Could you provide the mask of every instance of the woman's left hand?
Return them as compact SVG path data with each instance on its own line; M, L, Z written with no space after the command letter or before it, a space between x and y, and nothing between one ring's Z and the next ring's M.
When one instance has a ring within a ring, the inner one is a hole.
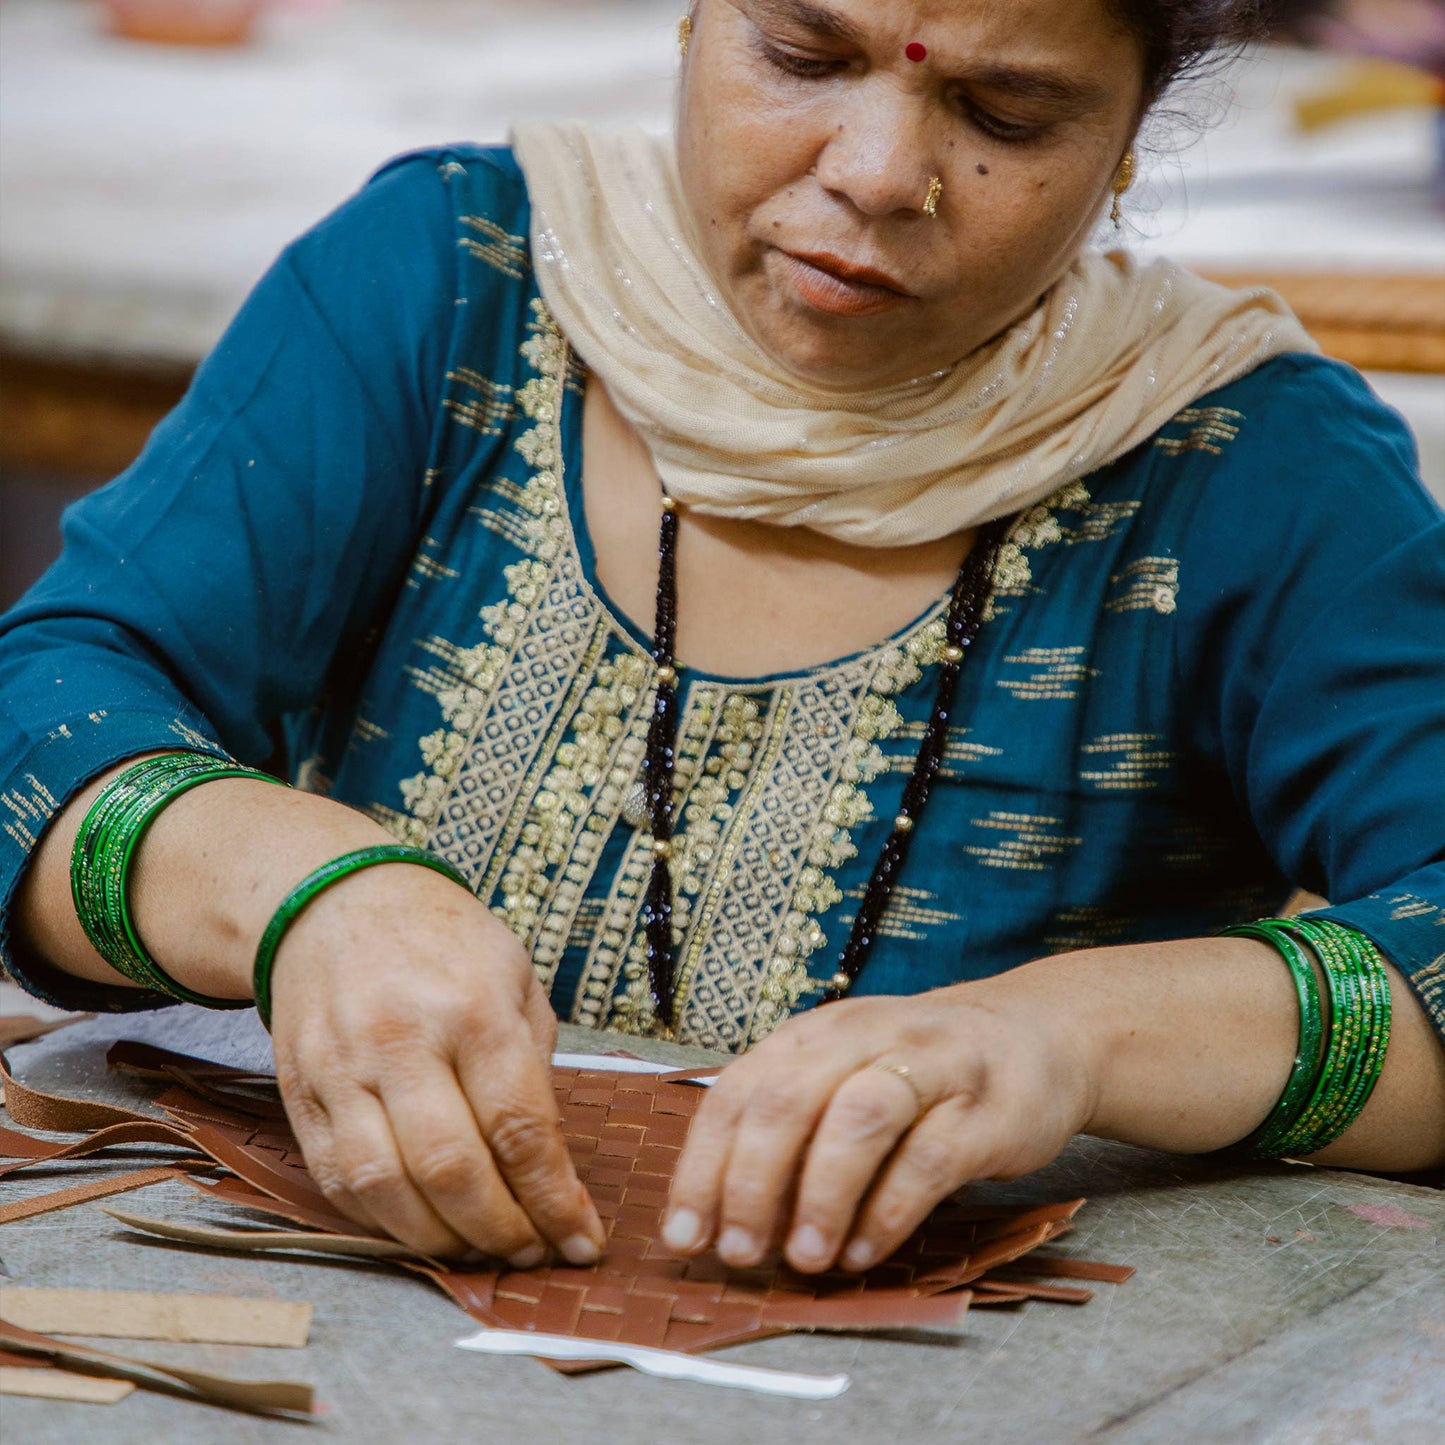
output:
M844 1000L796 1017L726 1069L700 1108L675 1176L663 1237L670 1248L690 1256L714 1243L724 1263L753 1266L779 1247L791 1267L812 1274L835 1265L862 1271L892 1253L940 1201L973 1179L1011 1179L1045 1165L1088 1123L1095 1093L1094 1069L1081 1039L1040 1006L1037 991L1012 989L990 979L917 996Z

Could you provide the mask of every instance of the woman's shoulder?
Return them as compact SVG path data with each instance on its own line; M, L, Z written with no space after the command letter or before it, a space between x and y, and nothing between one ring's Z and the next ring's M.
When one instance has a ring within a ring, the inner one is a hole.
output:
M357 268L379 281L388 273L402 280L413 297L429 294L431 287L417 285L428 276L445 288L455 279L454 259L459 251L470 251L513 279L526 272L530 207L525 180L509 147L458 144L411 150L388 159L349 197L286 249L289 259L322 270Z
M1191 501L1207 510L1234 511L1243 504L1257 517L1273 512L1328 517L1368 514L1421 526L1438 520L1440 512L1421 482L1415 440L1406 421L1375 394L1364 377L1352 367L1317 354L1289 353L1271 358L1242 377L1205 394L1171 418L1141 450L1151 490L1182 482Z
M458 143L417 148L395 155L377 168L368 180L368 187L381 187L397 195L413 190L442 188L462 208L480 202L501 208L524 212L529 208L525 178L510 146Z

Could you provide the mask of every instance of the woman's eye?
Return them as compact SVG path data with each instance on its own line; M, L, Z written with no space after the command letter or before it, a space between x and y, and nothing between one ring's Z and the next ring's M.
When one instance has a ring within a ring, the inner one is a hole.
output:
M1037 124L1006 121L973 103L964 103L963 108L970 121L993 138L1006 142L1020 143L1033 139L1042 132L1043 127Z
M776 68L789 75L804 78L820 78L834 71L838 62L804 56L767 44L762 44L760 48L766 59Z

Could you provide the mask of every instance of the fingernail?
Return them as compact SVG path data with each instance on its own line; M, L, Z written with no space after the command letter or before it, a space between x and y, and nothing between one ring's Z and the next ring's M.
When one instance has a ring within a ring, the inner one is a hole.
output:
M717 1248L719 1254L726 1262L739 1265L747 1265L753 1263L759 1253L758 1247L752 1235L740 1227L730 1225L722 1234L718 1241Z
M526 1247L509 1257L508 1263L516 1270L528 1270L534 1268L540 1264L546 1256L546 1247L539 1242Z
M794 1231L788 1242L786 1253L791 1257L805 1261L819 1263L825 1260L828 1254L826 1242L819 1229L810 1224L802 1226Z
M572 1264L581 1266L595 1263L601 1255L598 1244L587 1236L579 1234L571 1237L562 1244L561 1251L564 1257Z
M680 1209L672 1213L665 1222L662 1233L664 1243L673 1250L683 1251L695 1247L698 1242L701 1230L701 1223L697 1214L689 1209Z
M849 1244L843 1255L843 1263L846 1268L856 1271L866 1269L874 1262L874 1252L872 1246L867 1242L860 1239Z

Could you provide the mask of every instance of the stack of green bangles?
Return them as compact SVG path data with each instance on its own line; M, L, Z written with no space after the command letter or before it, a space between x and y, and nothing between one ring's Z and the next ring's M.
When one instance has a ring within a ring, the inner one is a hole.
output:
M78 918L92 946L113 969L136 984L177 999L215 1008L248 1008L253 1000L221 998L196 993L175 980L151 957L138 936L129 907L130 870L142 838L164 808L191 788L219 778L249 778L279 784L279 780L240 764L195 752L172 752L149 758L123 771L105 787L83 819L71 853L71 889ZM259 942L253 972L253 999L264 1023L270 1027L271 973L278 947L287 928L316 896L351 873L379 864L395 862L418 864L442 873L465 888L470 886L446 861L419 848L385 844L360 849L324 864L299 882L281 902Z
M1227 927L1223 935L1256 938L1275 947L1289 967L1300 1004L1299 1044L1291 1073L1281 1098L1260 1127L1241 1146L1261 1158L1300 1157L1315 1153L1343 1135L1363 1110L1381 1073L1389 1040L1391 1017L1390 984L1383 957L1367 938L1342 924L1307 918L1269 919ZM1325 982L1323 1006L1316 968Z

